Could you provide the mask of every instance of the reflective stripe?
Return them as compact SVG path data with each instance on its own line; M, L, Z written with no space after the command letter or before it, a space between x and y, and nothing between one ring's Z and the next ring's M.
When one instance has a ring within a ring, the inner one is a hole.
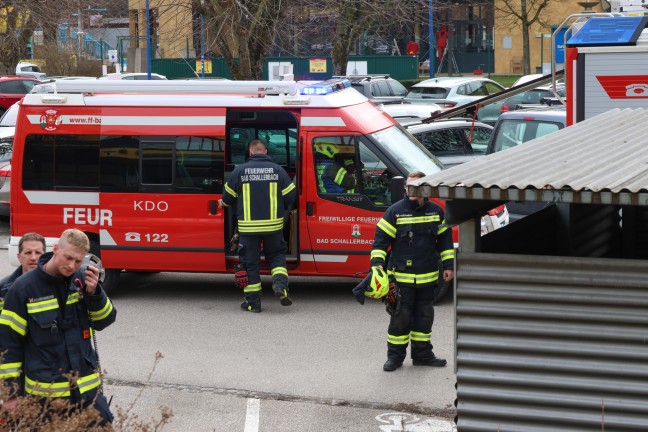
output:
M290 183L288 186L281 191L282 196L284 196L291 192L295 187L294 183Z
M439 235L445 232L448 228L447 226L440 225L439 229L438 230L437 235Z
M409 340L409 335L397 336L389 334L388 335L387 341L389 344L400 345L404 345L408 344Z
M396 238L396 228L385 220L385 219L381 218L377 224L378 229L379 228L392 238Z
M278 210L277 193L278 185L274 182L270 182L268 186L269 186L269 196L270 200L269 205L269 213L270 217L278 218Z
M43 383L35 381L25 376L25 389L26 393L38 396L49 397L70 397L70 384L67 382Z
M386 259L387 253L387 252L382 250L376 249L372 249L370 256L370 258L380 258L384 260Z
M278 274L282 274L283 275L288 276L288 273L286 268L284 267L276 267L271 269L271 275L274 276Z
M425 342L430 342L432 333L425 333L412 331L411 334L411 339L412 341Z
M409 284L414 284L418 285L429 284L434 282L438 280L439 271L432 272L423 274L414 274L406 273L394 272L395 277L397 282Z
M0 311L3 309L4 305L4 300L0 299Z
M29 303L27 305L27 312L30 314L42 312L50 310L58 309L58 303L57 299L53 298L46 300L37 302Z
M340 168L337 172L334 179L334 182L340 186L344 179L344 177L347 172L345 168Z
M444 261L450 259L454 259L455 255L455 253L454 249L448 249L450 250L445 250L440 253L440 257L442 261Z
M82 394L100 386L101 380L99 373L94 373L87 376L77 379L76 383L79 388L79 392Z
M427 223L436 222L440 222L440 215L427 215L425 216L401 217L398 218L396 222L397 225L410 224Z
M247 285L244 289L244 293L258 292L262 290L261 283L259 282L260 283L251 284Z
M250 185L251 184L247 183L242 185L242 193L243 215L243 221L249 221L251 216L250 197ZM238 222L241 223L241 221Z
M21 373L22 366L22 362L16 362L14 363L0 364L0 379L7 378L12 378L19 377Z
M78 303L80 296L78 292L74 292L69 294L66 303L67 305L71 304Z
M238 194L227 184L225 184L225 190L231 195L236 198L238 198Z
M98 321L104 319L109 316L112 311L113 311L113 307L111 302L107 297L106 302L106 303L102 309L98 311L89 311L89 316L91 321Z
M283 228L283 219L277 219L273 220L267 220L245 221L239 221L239 232L244 233L272 232L280 230Z
M24 337L27 333L27 321L14 312L4 309L0 315L0 325L7 325L20 335Z

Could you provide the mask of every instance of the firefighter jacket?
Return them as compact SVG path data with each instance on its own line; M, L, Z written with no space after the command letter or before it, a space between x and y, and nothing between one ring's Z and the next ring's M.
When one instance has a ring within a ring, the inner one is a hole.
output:
M451 228L445 225L444 214L441 208L435 203L426 199L421 205L407 197L389 207L377 225L371 256L371 266L381 265L388 270L393 271L397 282L406 284L421 285L436 283L439 276L439 259L442 263L443 269L452 269L454 265L454 247ZM391 250L388 265L385 264L390 246Z
M23 272L22 266L18 266L14 272L10 275L0 280L0 313L4 306L4 299L9 289L13 284L17 278L21 276Z
M230 206L237 202L238 229L241 234L260 234L276 232L283 229L285 211L291 209L296 195L296 187L284 169L273 161L269 155L257 154L251 156L247 162L235 168L225 186L222 201L224 206Z
M103 329L115 321L116 311L99 283L94 295L83 295L74 281L78 279L83 280L79 272L68 278L50 275L43 270L44 265L54 255L50 252L40 257L38 266L15 281L5 300L5 306L0 315L0 351L6 351L0 369L0 378L4 378L7 384L20 383L25 386L20 389L27 394L45 397L70 397L93 400L101 383L96 352L92 345L92 331ZM70 382L71 375L77 375L75 383Z
M356 182L355 177L333 159L325 159L323 160L317 161L316 166L319 191L323 193L354 193Z

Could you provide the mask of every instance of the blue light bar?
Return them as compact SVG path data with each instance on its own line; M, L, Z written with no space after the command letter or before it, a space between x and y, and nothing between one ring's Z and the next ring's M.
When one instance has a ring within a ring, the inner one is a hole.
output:
M567 44L569 47L600 46L622 46L635 45L639 36L648 23L648 17L640 16L624 16L620 17L612 17L590 18L577 33L568 40Z
M325 95L333 93L342 90L351 86L349 79L332 79L325 81L319 83L310 85L302 88L301 93L303 95Z

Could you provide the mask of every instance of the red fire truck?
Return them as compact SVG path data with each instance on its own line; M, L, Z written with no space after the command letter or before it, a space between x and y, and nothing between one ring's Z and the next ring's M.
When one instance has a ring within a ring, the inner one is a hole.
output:
M285 237L289 245L288 264L291 275L352 276L368 267L370 251L376 224L389 204L403 196L403 177L415 169L431 174L442 169L436 159L389 117L352 88L345 79L304 86L294 82L104 81L69 80L44 85L40 93L26 95L20 106L13 152L10 258L15 256L19 236L30 231L40 232L51 246L64 229L77 226L90 236L93 253L100 255L106 270L106 289L115 288L122 270L152 271L229 272L238 261L237 251L229 245L235 231L235 214L217 207L224 183L235 166L246 161L247 144L254 139L265 141L270 155L292 175L299 191L295 208L286 214ZM329 194L319 189L315 171L314 144L327 143L335 146L357 178L358 185L353 193Z

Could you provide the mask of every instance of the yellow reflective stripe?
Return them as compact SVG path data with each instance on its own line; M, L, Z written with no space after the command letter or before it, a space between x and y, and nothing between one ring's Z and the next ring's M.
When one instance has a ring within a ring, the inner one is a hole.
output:
M444 261L450 259L454 259L455 255L455 253L454 249L448 249L450 250L445 250L440 253L440 256L443 262Z
M344 168L340 168L337 172L334 179L334 182L339 185L341 184L344 178L345 173L346 175L346 171Z
M243 220L245 221L249 221L251 217L250 196L250 183L245 183L247 184L243 184L242 188Z
M221 201L223 206L225 207L229 207L229 205L223 201Z
M42 301L30 303L27 304L27 312L30 314L42 312L49 310L58 309L58 303L57 299L53 298L54 299L50 299Z
M0 311L3 309L4 305L4 300L0 299Z
M396 228L388 222L385 219L381 218L378 223L377 226L379 228L392 238L396 238Z
M276 267L271 269L271 275L273 276L278 274L282 274L283 275L288 276L288 273L286 268L284 267Z
M69 294L66 303L67 305L76 303L78 302L80 297L78 292L74 292Z
M262 290L261 283L259 282L260 283L251 284L247 285L244 289L244 293L257 292L258 292Z
M390 344L400 345L404 345L408 343L409 341L409 335L397 336L389 334L388 335L387 342Z
M447 226L441 225L440 225L438 230L437 235L439 235L445 232L448 228Z
M397 282L410 284L414 284L418 285L431 283L438 280L438 271L422 274L413 274L407 273L393 272Z
M29 394L46 397L70 397L70 386L68 382L43 383L35 381L25 376L25 391Z
M278 217L278 212L277 193L278 185L274 182L270 182L269 185L270 208L270 217Z
M239 221L239 232L244 233L251 232L249 233L260 232L271 232L283 229L283 218L278 218L280 219L268 220L242 221Z
M372 249L371 251L370 258L377 258L386 259L387 253L387 252L382 250L376 249Z
M14 363L0 364L0 379L5 378L12 378L19 377L21 373L22 366L22 362L16 362Z
M295 189L295 187L294 183L290 183L288 186L281 191L282 196L284 196L291 192L291 191Z
M27 333L27 321L14 312L4 309L0 315L0 325L7 325L20 335L24 337Z
M425 216L399 217L396 222L397 225L408 224L427 223L436 222L440 222L440 215L427 215Z
M259 220L252 220L242 221L241 220L240 225L245 226L250 226L254 225L267 226L275 225L278 223L283 223L283 218L275 218L277 219Z
M113 310L113 306L110 300L107 297L106 302L106 303L102 309L98 311L89 311L89 316L91 321L98 321L104 319L110 315L110 314Z
M225 184L225 190L234 197L237 198L238 198L238 194L227 184Z
M98 387L101 383L101 379L99 373L94 373L87 376L83 377L77 379L76 383L79 388L79 392L82 394L88 391Z
M426 342L430 342L432 333L425 333L412 331L411 334L411 340L413 341Z

